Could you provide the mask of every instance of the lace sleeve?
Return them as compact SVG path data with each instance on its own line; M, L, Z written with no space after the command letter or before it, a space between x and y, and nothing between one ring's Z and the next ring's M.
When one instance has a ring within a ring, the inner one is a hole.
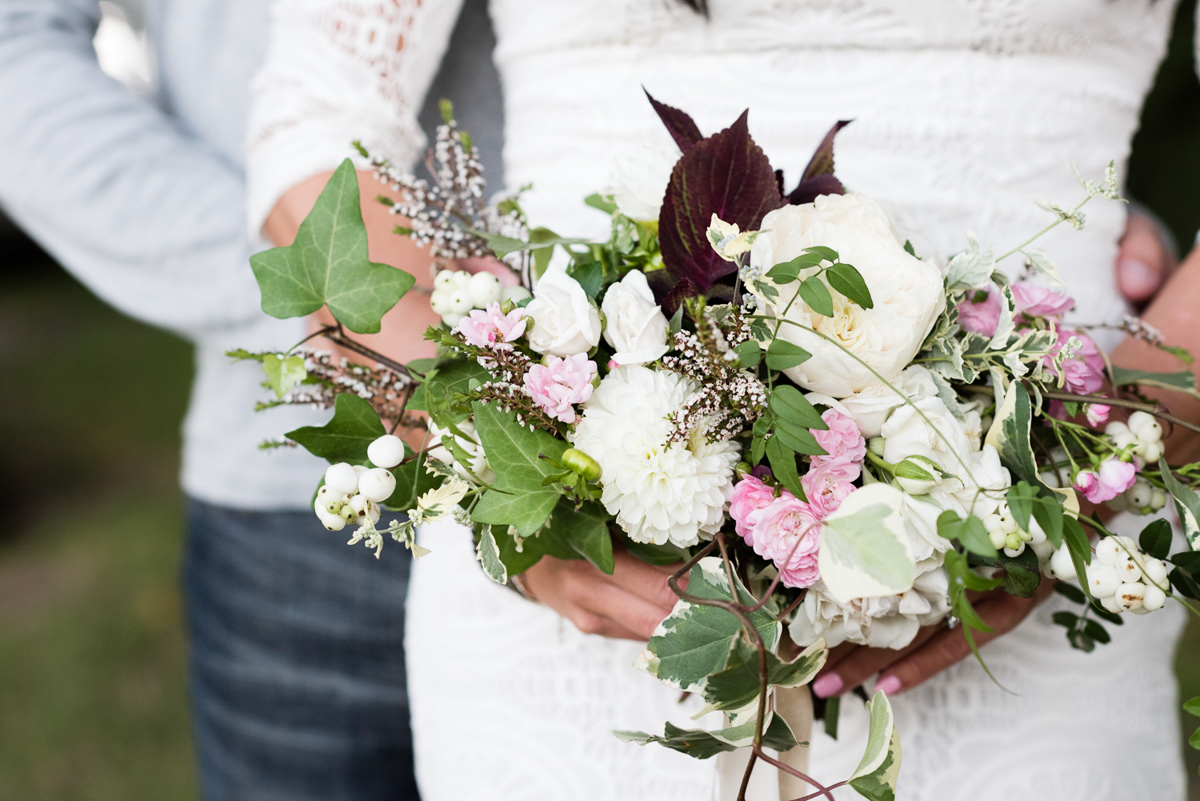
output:
M350 142L360 139L372 152L387 156L397 166L408 169L426 145L416 118L443 55L461 7L462 0L275 0L272 9L272 29L266 62L255 78L247 144L248 222L251 234L256 236L279 197L291 187L320 172L333 169L347 156L354 156Z

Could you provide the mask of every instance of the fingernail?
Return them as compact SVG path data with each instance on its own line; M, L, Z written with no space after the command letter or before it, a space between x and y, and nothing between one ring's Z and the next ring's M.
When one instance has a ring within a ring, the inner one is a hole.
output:
M1143 299L1153 294L1158 288L1160 281L1159 273L1147 264L1139 260L1131 258L1121 258L1118 262L1118 267L1120 282L1125 293L1137 300Z
M815 681L812 686L813 693L819 697L824 698L835 695L840 692L843 686L843 680L835 673L829 673L822 676Z
M901 682L895 675L890 675L882 678L875 684L875 691L882 692L886 695L890 695L894 694L900 690Z

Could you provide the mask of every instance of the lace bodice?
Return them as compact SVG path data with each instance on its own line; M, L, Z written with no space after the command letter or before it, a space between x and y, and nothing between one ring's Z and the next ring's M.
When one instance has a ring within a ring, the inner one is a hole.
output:
M566 235L601 234L607 221L580 200L607 183L614 159L646 144L672 146L641 90L692 113L705 133L724 127L749 106L751 132L791 184L833 120L854 118L837 140L838 173L845 183L886 203L922 255L945 257L963 248L966 228L1005 252L1050 222L1036 198L1073 205L1082 195L1069 164L1097 180L1112 159L1122 177L1141 106L1165 46L1175 2L1142 0L711 0L709 21L671 0L491 0L506 111L505 170L510 187L534 184L523 204L533 220ZM637 647L566 632L546 609L521 603L490 586L473 565L465 534L442 531L423 540L435 552L415 565L410 605L410 671L419 768L428 798L695 798L715 781L708 763L689 763L636 748L590 750L580 737L602 737L604 729L646 724L635 711L671 709L670 691L626 674ZM1049 620L1053 602L984 651L992 668L1019 696L1005 695L969 660L895 703L906 755L901 798L926 800L1049 797L1066 799L1181 798L1182 782L1173 722L1174 690L1169 664L1180 618L1176 609L1131 621L1094 655L1072 653ZM277 0L278 25L258 93L249 164L254 225L287 186L342 159L350 139L375 137L400 163L421 149L410 124L458 3ZM1094 202L1082 232L1062 225L1040 245L1057 260L1087 322L1111 321L1125 311L1111 279L1125 212L1119 203ZM490 753L486 778L459 769L460 720L501 737L517 719L521 753L536 753L576 788L563 796L559 778L522 773L528 766L515 752ZM855 713L848 711L841 745L814 736L813 770L834 781L859 758ZM1126 738L1106 736L1114 721L1124 721ZM646 777L632 791L628 775Z

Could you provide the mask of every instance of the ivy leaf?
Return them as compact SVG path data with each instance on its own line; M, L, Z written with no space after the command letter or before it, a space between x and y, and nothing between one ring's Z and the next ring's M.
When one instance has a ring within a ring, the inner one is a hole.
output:
M736 224L742 231L757 230L766 213L784 204L770 162L749 134L746 112L730 127L690 146L675 165L661 208L659 222L660 246L664 264L670 274L678 280L688 279L702 292L706 292L716 280L735 271L735 265L723 259L713 250L706 234L713 213L726 222Z
M701 691L709 676L725 668L735 639L741 637L742 627L737 617L726 610L710 606L696 605L680 600L671 613L659 626L646 647L652 656L647 662L646 670L670 685L686 691ZM687 592L699 598L730 601L734 598L721 558L705 557L690 571ZM781 633L781 626L764 607L748 615L769 649L773 649ZM757 602L739 582L737 592L742 603L751 606Z
M491 530L490 526L483 526L476 545L476 556L486 575L498 584L506 584L508 580L507 568L500 558L499 548Z
M900 511L904 502L903 493L890 484L876 483L861 488L849 494L836 511L824 520L818 560L821 575L832 597L844 604L856 599L899 594L911 589L915 576L915 562L906 545L907 536Z
M1179 481L1174 475L1164 458L1160 457L1159 466L1162 477L1167 490L1174 500L1176 509L1179 515L1186 539L1193 551L1200 551L1200 497L1188 486Z
M298 356L293 356L282 358L276 354L264 354L262 361L262 368L267 377L268 383L278 398L282 398L288 391L307 377L304 359Z
M851 120L840 120L825 135L805 169L797 186L787 197L788 204L797 205L813 202L817 196L825 194L844 194L844 187L834 175L834 140L837 133L848 124Z
M838 262L826 270L826 277L833 288L864 309L873 309L873 300L865 280L857 269L851 265Z
M867 749L849 782L850 786L870 801L894 801L897 778L900 770L901 754L899 736L894 724L893 713L886 695L878 691L867 704L870 713Z
M558 503L552 515L549 530L551 536L566 543L574 553L576 558L582 557L606 574L611 575L614 569L614 556L611 536L608 526L608 516L603 507L593 502L586 502L577 512L573 500L563 497Z
M635 731L619 731L613 732L620 740L641 745L656 743L698 759L707 759L717 754L736 750L752 744L757 722L755 717L744 723L716 731L698 729L686 730L666 722L663 737ZM768 712L768 720L763 733L763 745L780 752L786 752L797 745L794 735L781 716Z
M580 558L578 554L561 536L559 532L552 532L550 527L543 528L534 536L522 539L519 547L516 539L504 527L491 527L499 548L499 556L510 576L522 573L535 564L544 556L548 555L556 558L568 560Z
M429 412L448 403L455 394L467 393L472 380L485 381L488 374L486 370L473 360L453 359L440 364L426 375L425 381L417 388L407 406L408 410Z
M543 484L544 479L555 472L555 468L539 454L558 460L567 447L566 443L541 430L532 431L517 423L514 413L501 412L495 406L475 403L473 407L477 434L496 476L494 488L485 492L473 511L472 518L475 522L514 526L522 536L530 537L544 525L561 496L558 489Z
M302 222L292 245L268 250L251 256L251 264L261 292L263 312L278 318L308 316L326 305L337 320L355 333L377 333L380 329L380 320L414 284L414 278L404 271L369 261L367 235L360 209L357 176L352 162L348 158L334 172L306 219Z
M368 464L367 448L373 441L386 433L384 426L370 403L352 393L340 393L335 398L333 418L326 425L319 427L305 426L287 433L287 438L296 442L314 455L326 459L331 463L346 462L353 464Z
M811 276L801 283L799 289L800 296L807 306L820 315L827 317L832 317L834 312L832 297L824 282L819 276Z
M1007 467L1020 479L1034 486L1041 486L1033 453L1030 444L1030 428L1032 416L1032 406L1028 393L1020 382L1012 381L995 413L994 421L986 436L986 443L995 447L1003 464Z
M728 664L725 669L708 677L704 690L705 699L714 710L736 710L746 707L758 697L760 684L758 650L743 639L736 643ZM768 685L789 688L804 685L813 679L824 665L828 654L828 649L823 639L819 639L790 662L784 662L774 653L767 651Z
M653 97L643 87L643 90L655 111L682 152L686 153L694 145L700 142L703 137L692 117L681 110L660 102Z

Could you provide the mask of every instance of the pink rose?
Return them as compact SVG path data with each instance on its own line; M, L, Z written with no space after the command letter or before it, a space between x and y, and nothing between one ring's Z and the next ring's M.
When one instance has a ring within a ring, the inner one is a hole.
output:
M536 404L552 417L569 425L577 420L574 405L585 402L591 397L594 388L592 382L597 374L597 366L582 353L562 358L550 355L547 364L535 364L527 371L524 381L525 388L530 394Z
M827 454L812 457L813 463L835 461L862 463L866 453L866 442L853 418L831 408L822 413L822 419L829 427L825 430L811 430L813 435Z
M1096 503L1111 500L1126 491L1135 483L1137 470L1133 463L1121 461L1115 457L1110 457L1101 464L1099 471L1086 470L1078 472L1074 484L1075 488L1082 493L1089 502Z
M1094 428L1098 428L1106 424L1111 410L1110 406L1102 404L1086 404L1085 413L1085 417L1089 425Z
M1065 386L1068 392L1075 394L1093 394L1103 386L1105 365L1097 347L1091 338L1081 332L1060 328L1058 332L1058 340L1051 353L1043 357L1043 361L1052 375L1057 377L1059 373L1054 358L1073 336L1083 343L1063 365L1062 369Z
M513 342L524 334L528 321L524 310L520 308L515 309L507 315L502 314L499 303L492 302L483 310L474 310L459 322L457 329L472 346L483 348L490 348L499 345L506 350L512 347L506 344Z
M730 516L734 519L736 533L744 539L748 545L754 546L753 535L759 512L775 500L774 489L752 475L745 477L734 486L730 502ZM783 490L784 494L791 496L787 491Z
M1032 283L1022 282L1014 284L1010 287L1016 313L1029 317L1038 317L1059 320L1065 312L1074 307L1074 300L1043 286Z
M808 587L820 578L818 562L821 526L810 505L786 493L759 512L755 526L753 548L760 556L772 560L779 571L781 583L794 588Z
M1000 314L1000 300L999 295L990 285L987 289L978 291L958 304L958 323L966 331L980 334L990 337L994 335L998 325Z
M853 483L861 473L861 465L855 462L834 462L826 464L816 464L800 479L811 509L817 519L821 520L837 509L840 504L855 488Z

